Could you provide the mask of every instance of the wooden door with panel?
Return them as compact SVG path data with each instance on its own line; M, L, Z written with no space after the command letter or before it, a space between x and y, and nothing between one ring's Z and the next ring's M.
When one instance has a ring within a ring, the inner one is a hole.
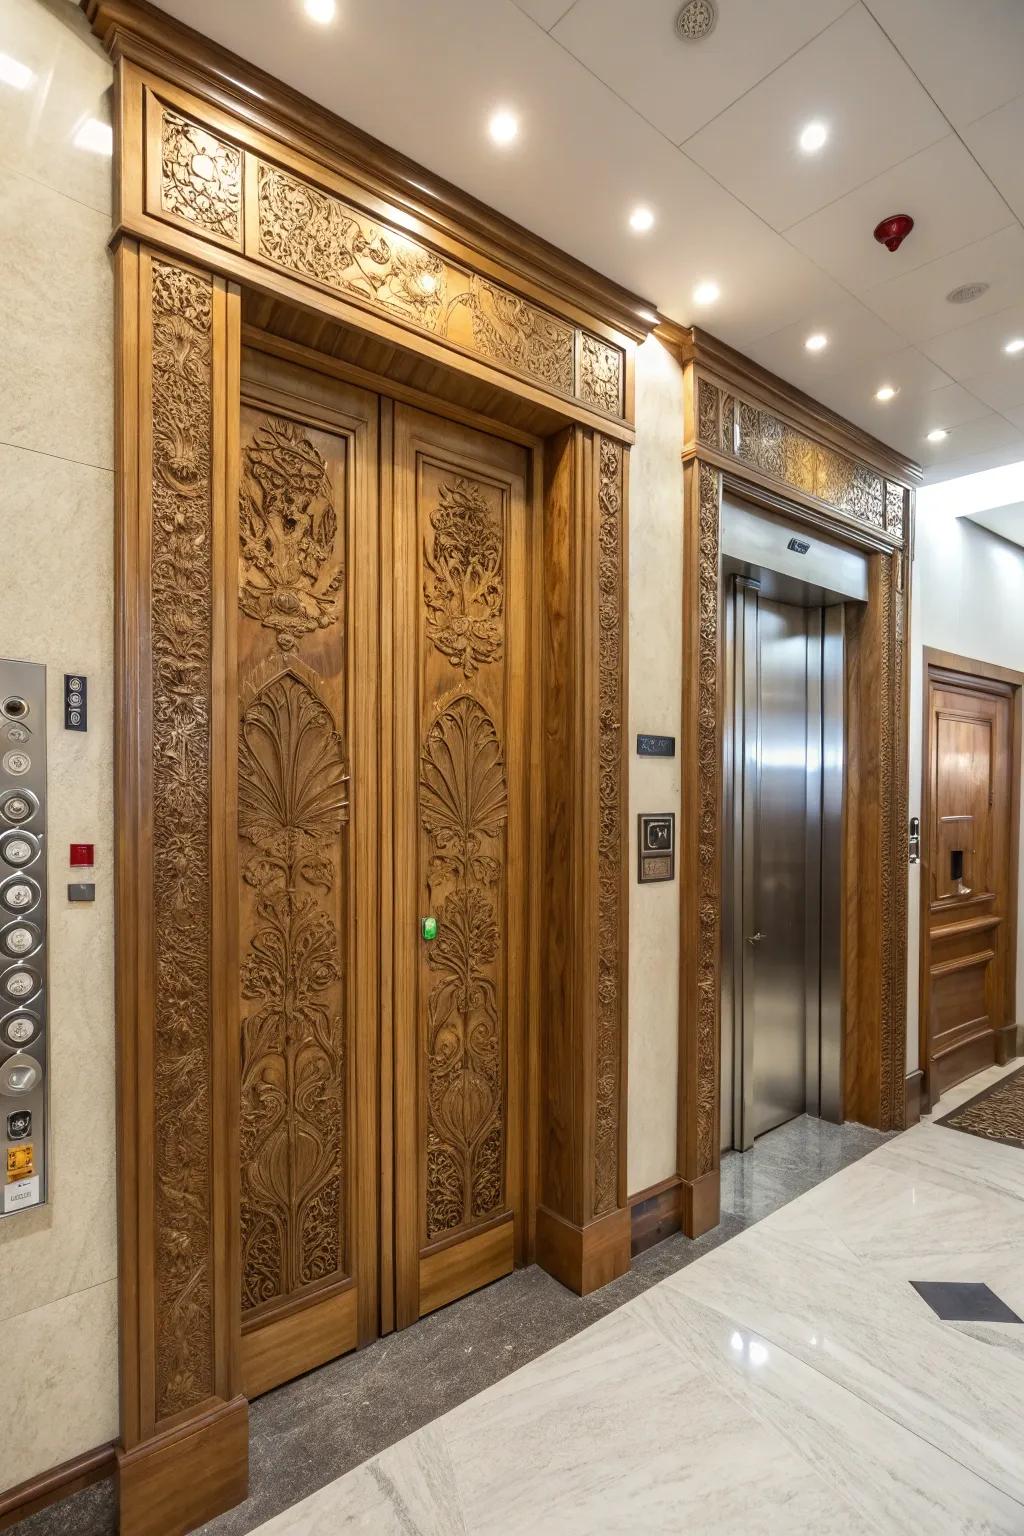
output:
M399 405L394 415L395 1033L395 1316L399 1327L510 1271L524 1250L524 1101L526 1043L528 668L527 449Z
M944 1090L998 1059L997 1034L1004 1024L1008 956L1005 932L1010 906L1010 830L1011 826L1012 690L1005 684L929 668L927 677L928 805L927 1000L925 1054L930 1099L934 1103Z
M241 1067L240 1140L242 1376L250 1398L375 1336L378 1326L377 1137L378 1069L377 838L378 592L378 397L246 349L242 361L238 486L237 696L238 708L238 978Z

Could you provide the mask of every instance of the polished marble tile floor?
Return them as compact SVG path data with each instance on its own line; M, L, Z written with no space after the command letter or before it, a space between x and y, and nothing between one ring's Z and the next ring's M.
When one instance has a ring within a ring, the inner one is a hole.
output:
M1017 1347L1019 1324L940 1321L911 1281L983 1283L1017 1313L1024 1303L1024 1158L1018 1149L955 1135L926 1121L756 1221L763 1190L741 1168L730 1174L736 1221L755 1222L593 1323L259 1528L262 1536L326 1536L338 1532L446 1536L515 1536L519 1533L787 1533L1024 1532L1024 1361ZM995 1070L965 1087L964 1098L1000 1073ZM794 1144L792 1169L799 1171L802 1151Z
M338 1531L423 1533L610 1532L903 1532L922 1519L935 1531L1024 1532L1024 1458L1017 1424L1024 1399L1024 1327L1003 1322L941 1322L909 1282L980 1282L1018 1314L1024 1305L1019 1257L1024 1248L1024 1158L1020 1151L924 1124L893 1140L855 1125L836 1127L804 1117L761 1139L752 1153L723 1159L723 1222L697 1244L677 1235L638 1257L629 1274L590 1298L577 1299L537 1269L529 1269L257 1401L252 1407L251 1494L246 1503L205 1528L209 1536L313 1536ZM103 1536L113 1528L109 1500L100 1489L87 1491L18 1527L19 1536ZM965 1099L1000 1073L995 1069L958 1090ZM942 1100L941 1114L959 1102L956 1089Z

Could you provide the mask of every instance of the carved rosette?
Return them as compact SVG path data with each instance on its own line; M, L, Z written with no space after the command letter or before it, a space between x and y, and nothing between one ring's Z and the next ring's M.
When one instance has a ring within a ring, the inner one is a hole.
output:
M720 475L712 466L700 462L698 493L697 803L698 824L696 998L696 1059L697 1175L712 1171L715 1159L716 1063L719 1016L720 813L720 717L718 684Z
M619 416L622 411L622 375L623 355L620 349L586 333L581 333L578 396L581 400L611 415Z
M504 1202L505 1092L505 1042L499 990L501 961L498 925L508 805L505 768L496 728L485 708L470 694L459 694L441 709L427 730L420 761L420 813L429 848L427 878L432 904L438 909L439 934L426 955L433 978L427 1000L426 1079L427 1140L426 1163L426 1238L427 1242L500 1211Z
M480 666L502 659L504 628L504 538L500 510L490 507L481 485L460 476L440 485L437 505L430 515L432 538L425 541L423 594L426 610L426 635L454 667L470 679Z
M345 564L335 560L338 520L334 492L322 454L299 424L287 419L268 415L243 446L239 516L240 604L242 612L275 632L281 650L291 650L303 634L338 623L345 578Z
M345 1046L339 983L343 980L343 953L339 929L338 842L349 813L344 748L315 672L294 659L283 672L273 661L258 667L241 690L238 781L239 833L253 850L243 866L242 877L255 894L255 919L241 965L241 1203L243 1311L344 1272Z
M623 858L622 755L623 677L623 454L620 445L603 437L599 442L598 515L598 881L595 1140L594 1145L594 1216L614 1210L618 1203L618 1181L623 989L621 929L624 921L622 885Z
M200 125L165 107L162 118L160 201L162 210L234 243L239 242L241 229L241 152Z
M213 1393L213 1288L209 1168L211 1151L211 1008L210 803L213 501L212 494L212 279L159 260L152 263L152 463L151 496L153 925L154 1005L155 1364L157 1417L162 1419L198 1404Z

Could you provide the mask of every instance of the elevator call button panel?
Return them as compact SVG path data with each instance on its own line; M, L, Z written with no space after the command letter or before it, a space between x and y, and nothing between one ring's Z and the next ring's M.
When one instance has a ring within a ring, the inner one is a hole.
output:
M37 1206L47 1199L47 1027L46 723L45 667L29 662L0 659L0 1182L0 1217Z

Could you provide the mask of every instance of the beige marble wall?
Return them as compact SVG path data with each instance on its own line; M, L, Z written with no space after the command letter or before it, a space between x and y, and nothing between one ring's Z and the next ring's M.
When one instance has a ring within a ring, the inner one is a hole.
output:
M27 71L16 85L0 80L0 523L3 583L0 605L0 655L38 660L48 666L50 949L50 1204L0 1222L0 1398L7 1409L0 1441L0 1491L117 1435L117 1411L112 854L112 697L113 505L112 278L106 246L110 228L110 157L72 142L87 121L110 122L111 65L70 0L0 0L0 51ZM92 841L97 847L96 905L72 906L65 899L70 841ZM66 670L89 675L89 732L64 732L61 693Z
M671 1176L676 1170L678 1030L679 874L673 882L640 886L636 880L637 814L646 811L680 813L679 743L681 703L682 508L682 370L670 353L652 336L638 350L636 388L637 442L631 454L629 497L629 709L630 829L628 1140L627 1174L631 1194ZM637 733L675 735L678 755L671 759L639 759L634 752Z
M928 488L921 492L916 531L912 594L910 687L909 816L921 815L922 783L923 648L927 646L1018 670L1024 669L1024 549L947 510L928 509ZM908 867L908 1014L907 1071L919 1067L919 1022L920 864ZM1022 848L1018 909L1022 915L1018 928L1017 977L1017 1023L1024 1023L1024 852ZM1022 791L1021 825L1024 829L1024 795Z

